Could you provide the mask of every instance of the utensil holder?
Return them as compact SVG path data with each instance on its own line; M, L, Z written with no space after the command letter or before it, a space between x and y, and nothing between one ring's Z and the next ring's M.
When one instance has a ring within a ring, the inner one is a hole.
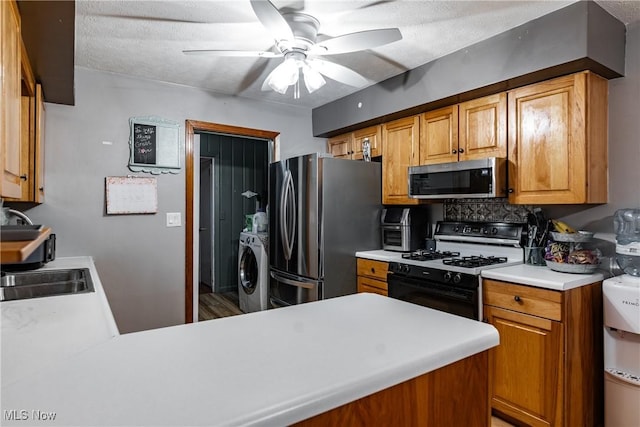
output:
M524 260L525 264L537 266L547 266L544 259L545 247L524 247Z

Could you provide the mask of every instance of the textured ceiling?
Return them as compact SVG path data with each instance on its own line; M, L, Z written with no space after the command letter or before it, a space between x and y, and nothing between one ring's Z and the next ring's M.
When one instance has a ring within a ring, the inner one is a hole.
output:
M271 35L257 19L248 0L166 1L78 0L76 6L76 41L75 62L77 66L185 85L225 94L302 106L310 108L319 106L359 90L327 79L327 84L311 95L301 88L301 99L294 99L291 88L285 95L261 91L262 82L269 72L281 62L281 58L268 59L239 57L189 56L181 52L186 49L216 49L267 50L274 44ZM352 32L381 28L398 27L403 35L402 40L372 50L328 56L330 60L350 68L368 78L373 84L490 37L571 4L575 0L527 1L484 1L380 0L376 1L286 0L272 0L273 4L281 11L302 11L320 20L320 35L333 37ZM640 0L596 2L625 24L640 22Z

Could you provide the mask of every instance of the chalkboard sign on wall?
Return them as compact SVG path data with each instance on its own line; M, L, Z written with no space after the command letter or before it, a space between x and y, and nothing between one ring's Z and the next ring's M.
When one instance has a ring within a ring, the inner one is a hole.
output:
M148 172L156 174L165 173L178 173L180 168L180 161L183 149L181 127L179 123L156 117L151 116L147 117L130 117L130 154L129 167L132 171L141 172Z
M156 126L137 123L135 123L133 129L133 141L134 163L139 164L145 164L156 165Z

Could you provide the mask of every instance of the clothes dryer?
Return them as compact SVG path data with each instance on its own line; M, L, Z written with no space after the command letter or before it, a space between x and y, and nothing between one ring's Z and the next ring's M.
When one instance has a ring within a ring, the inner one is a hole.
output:
M238 289L240 309L246 313L264 310L267 309L268 303L269 280L268 245L268 233L263 233L241 232L239 242L238 269Z

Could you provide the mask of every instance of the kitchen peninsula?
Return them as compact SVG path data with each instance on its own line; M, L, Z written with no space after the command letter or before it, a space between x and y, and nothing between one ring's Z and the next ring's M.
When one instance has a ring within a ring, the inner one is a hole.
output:
M498 332L490 325L373 294L357 294L289 307L197 323L113 336L69 356L42 365L8 381L2 376L2 425L55 425L287 425L297 423L308 425L348 424L353 425L415 425L418 419L426 425L489 425L488 366L487 350L499 344ZM74 331L48 331L46 336L38 335L37 328L28 329L32 340L40 340L43 346L55 346L59 338ZM4 349L15 344L3 335L2 369L16 362L4 357L20 357L17 352L5 353ZM1 303L3 319L8 311L17 312L25 300ZM61 303L81 296L56 297ZM56 415L45 420L36 418L41 413ZM38 316L31 311L23 316Z

